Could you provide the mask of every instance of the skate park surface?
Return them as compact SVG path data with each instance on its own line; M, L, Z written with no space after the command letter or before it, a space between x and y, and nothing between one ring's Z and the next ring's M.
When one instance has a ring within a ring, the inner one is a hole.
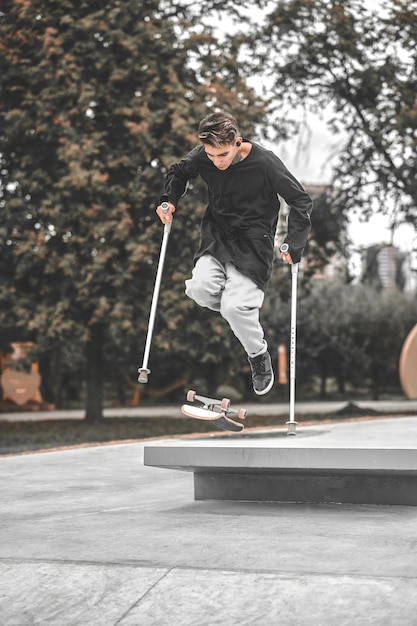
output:
M192 473L143 465L144 449L148 446L166 448L178 446L200 448L247 447L267 448L366 449L417 450L417 415L375 418L306 424L299 420L296 437L287 437L285 427L249 433L244 437L223 434L83 447L1 457L0 572L0 625L5 626L47 625L62 626L143 626L286 625L339 626L347 625L412 626L417 623L417 506L292 502L194 501Z

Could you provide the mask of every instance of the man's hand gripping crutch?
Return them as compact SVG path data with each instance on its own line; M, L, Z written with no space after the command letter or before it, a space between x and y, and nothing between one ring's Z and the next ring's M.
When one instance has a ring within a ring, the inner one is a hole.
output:
M157 208L156 212L164 226L164 230L157 271L152 300L143 360L142 367L138 369L139 375L137 380L141 383L147 383L149 373L148 364L151 344L155 320L160 288L167 245L172 223L175 206L168 202L163 202Z

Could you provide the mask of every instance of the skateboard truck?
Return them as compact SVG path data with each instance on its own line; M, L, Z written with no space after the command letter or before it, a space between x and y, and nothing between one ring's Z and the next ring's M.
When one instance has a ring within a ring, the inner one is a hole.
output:
M217 399L196 394L195 390L189 390L186 397L188 402L194 403L197 399L203 406L193 406L185 403L181 408L182 413L187 416L206 421L210 421L220 429L235 432L242 432L244 425L229 418L230 414L242 420L246 418L247 411L243 407L237 410L230 407L231 402L229 398Z

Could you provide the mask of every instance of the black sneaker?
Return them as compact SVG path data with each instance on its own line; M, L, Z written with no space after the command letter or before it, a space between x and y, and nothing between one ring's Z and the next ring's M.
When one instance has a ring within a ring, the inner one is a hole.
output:
M256 357L248 357L248 359L252 372L253 389L257 395L264 395L270 391L274 383L274 374L272 366L270 354L267 350L266 352Z

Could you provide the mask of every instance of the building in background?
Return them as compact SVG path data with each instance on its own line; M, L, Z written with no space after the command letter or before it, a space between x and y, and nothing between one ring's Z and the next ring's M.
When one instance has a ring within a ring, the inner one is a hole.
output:
M362 265L361 282L370 284L380 289L396 288L408 293L416 291L416 282L417 278L415 268L412 267L412 259L410 255L400 250L396 247L390 244L381 243L364 248L362 252Z

